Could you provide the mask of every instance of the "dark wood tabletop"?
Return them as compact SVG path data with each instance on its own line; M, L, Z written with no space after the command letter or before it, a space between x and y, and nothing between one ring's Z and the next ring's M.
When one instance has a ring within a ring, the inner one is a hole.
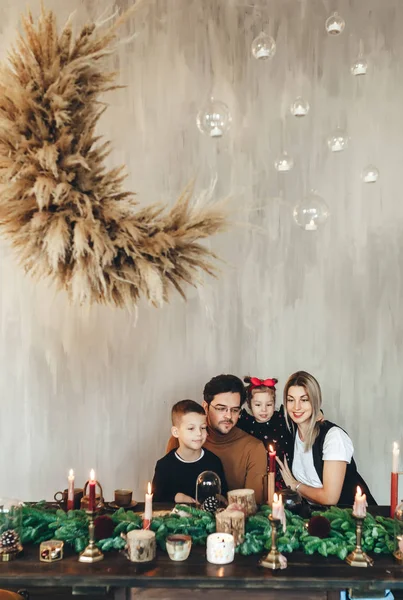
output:
M10 563L0 563L0 587L15 587L17 581L19 586L60 587L87 586L113 586L123 588L184 588L247 589L251 590L268 589L321 589L338 590L351 587L368 590L403 589L403 566L397 564L391 556L374 555L375 563L373 567L363 568L351 567L336 557L325 558L317 554L308 556L301 552L295 552L287 556L288 560L288 569L274 572L258 566L260 555L246 556L236 555L233 563L222 566L213 565L207 562L205 555L206 547L194 546L188 559L183 562L172 562L166 553L158 550L156 559L150 563L139 564L130 562L121 552L107 552L103 561L93 564L78 563L78 556L67 548L64 560L50 564L39 561L39 546L26 546L22 557Z

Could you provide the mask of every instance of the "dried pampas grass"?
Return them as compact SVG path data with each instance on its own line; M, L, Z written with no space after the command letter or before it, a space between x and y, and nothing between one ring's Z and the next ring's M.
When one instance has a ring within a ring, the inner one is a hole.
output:
M224 229L227 218L222 206L204 202L194 205L189 187L169 211L159 204L141 209L136 207L132 193L123 190L123 168L107 169L104 162L110 151L109 142L101 143L94 130L105 107L98 101L101 94L113 88L114 74L103 70L103 59L115 48L117 23L102 32L95 24L87 25L74 37L70 19L59 35L54 13L43 10L36 24L30 14L22 20L24 31L0 71L0 227L11 241L25 270L37 278L51 278L59 288L66 290L73 302L96 303L131 308L143 293L157 307L167 300L172 285L184 297L184 283L197 284L199 271L213 273L214 254L201 245L200 241Z

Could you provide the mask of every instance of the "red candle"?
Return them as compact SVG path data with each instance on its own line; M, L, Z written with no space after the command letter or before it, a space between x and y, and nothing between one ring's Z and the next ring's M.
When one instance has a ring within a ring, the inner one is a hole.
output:
M400 450L398 444L394 441L393 448L393 456L391 477L390 512L390 517L393 518L398 502L398 479L399 475L398 472L399 456Z
M276 450L274 450L271 444L269 447L269 472L274 473L275 473L276 469Z
M74 506L74 473L73 469L70 469L68 479L68 489L67 506L67 510L73 510Z
M95 474L94 470L91 470L90 474L89 487L89 499L88 510L91 511L95 511L96 491L96 485Z

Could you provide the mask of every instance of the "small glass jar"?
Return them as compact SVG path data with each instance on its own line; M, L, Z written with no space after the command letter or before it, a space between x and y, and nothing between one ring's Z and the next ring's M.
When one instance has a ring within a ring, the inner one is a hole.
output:
M221 488L221 481L218 475L211 471L203 471L198 477L196 483L196 503L204 510L215 513L220 504Z
M394 553L394 557L399 564L403 564L403 501L397 507L394 514L394 536L395 540Z
M17 499L2 498L0 501L0 561L6 562L15 559L21 552L23 548L21 543L22 525L22 511L23 503Z

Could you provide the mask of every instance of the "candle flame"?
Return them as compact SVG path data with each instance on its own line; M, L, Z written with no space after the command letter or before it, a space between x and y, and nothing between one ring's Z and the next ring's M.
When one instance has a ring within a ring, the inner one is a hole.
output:
M90 472L90 480L93 481L95 480L95 472L93 468Z
M274 451L273 446L271 445L269 445L269 451L273 453Z
M399 451L399 446L397 442L395 442L397 441L393 442L393 450L394 452Z
M75 470L71 469L69 471L69 476L72 477L74 476L74 471Z
M148 482L148 487L147 485L148 493L149 494L151 494L151 482Z
M358 496L362 496L362 491L360 487L361 486L357 486L357 488L356 492Z
M278 502L278 494L276 493L274 493L273 498L273 502Z

